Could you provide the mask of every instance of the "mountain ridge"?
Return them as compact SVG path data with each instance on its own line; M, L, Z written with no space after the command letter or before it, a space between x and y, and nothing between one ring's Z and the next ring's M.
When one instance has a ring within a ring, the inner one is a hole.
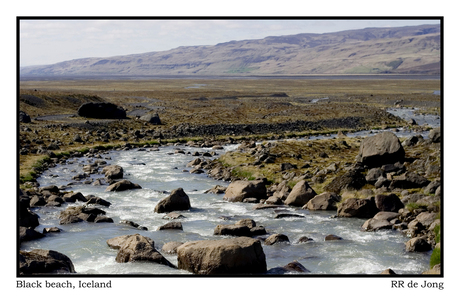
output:
M369 28L320 34L312 33L303 33L279 36L268 36L262 39L234 40L213 45L182 46L169 50L105 57L92 57L69 60L49 65L20 67L20 76L96 75L198 75L252 75L347 74L379 74L383 73L414 74L440 74L441 38L440 25L421 25L392 28Z

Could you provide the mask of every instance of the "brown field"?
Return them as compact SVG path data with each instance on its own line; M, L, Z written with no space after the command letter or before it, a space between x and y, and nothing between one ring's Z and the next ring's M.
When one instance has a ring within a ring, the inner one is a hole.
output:
M390 118L383 117L385 107L393 107L397 100L402 106L426 108L430 111L440 113L441 102L439 95L434 95L433 91L440 90L440 80L435 80L329 79L268 79L163 79L141 80L72 80L50 81L28 81L20 82L20 94L19 109L27 113L33 119L31 123L20 124L19 144L35 153L38 148L45 148L51 144L57 144L59 148L58 152L64 152L101 145L115 145L119 143L155 141L153 138L140 140L131 137L133 131L140 130L165 131L176 125L186 123L191 125L277 123L299 121L315 121L338 118L360 117L367 127L385 126L400 126L406 123ZM125 108L127 112L152 110L159 114L162 122L160 126L150 125L131 116L125 120L112 120L90 119L76 116L78 107L89 99L95 99L114 103ZM20 154L20 175L26 175L44 154L36 153ZM117 138L112 137L109 141L101 141L98 133L117 133ZM105 123L89 133L84 125L92 122ZM84 143L74 143L72 139L76 133L86 136ZM311 103L313 99L327 98L317 103ZM42 120L34 120L38 116L51 116ZM56 116L64 114L75 116L68 117Z

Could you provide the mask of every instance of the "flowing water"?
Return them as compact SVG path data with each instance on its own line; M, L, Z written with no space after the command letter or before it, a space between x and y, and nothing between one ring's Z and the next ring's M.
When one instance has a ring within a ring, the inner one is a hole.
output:
M314 274L378 274L389 267L399 274L418 274L428 269L430 253L405 253L405 242L409 239L397 231L385 230L374 232L363 232L359 229L366 219L350 218L332 218L333 212L316 212L286 207L287 211L304 217L300 218L274 219L274 210L253 210L254 204L242 203L229 203L223 200L223 195L205 194L205 191L217 185L228 186L227 182L213 180L204 174L192 174L184 171L187 163L195 158L189 154L174 154L178 146L163 146L156 150L144 150L114 151L100 154L100 159L123 167L126 179L140 185L142 189L114 192L105 191L106 186L94 186L90 184L78 184L67 186L67 191L80 192L85 195L96 195L110 202L112 206L102 208L115 223L94 223L84 222L59 226L59 213L69 206L83 203L67 203L60 207L54 208L40 207L32 210L40 216L40 225L35 229L40 232L46 227L58 226L63 232L47 234L45 238L21 243L21 249L26 251L38 248L55 250L67 255L72 261L78 274L190 274L189 272L151 263L117 263L115 259L117 251L108 247L106 240L118 236L137 233L149 237L155 241L155 248L161 252L161 247L168 242L227 238L213 235L214 228L219 224L232 224L243 218L251 218L259 225L264 226L269 234L280 233L287 235L291 242L269 246L263 245L268 269L285 265L292 261L297 260ZM154 211L156 204L172 190L179 187L183 188L190 198L192 209L180 212L186 218L180 219L184 231L172 230L157 231L158 227L170 221ZM96 158L81 157L69 159L65 165L59 165L44 172L38 180L41 186L55 185L60 186L67 185L75 175L83 172L82 166L94 162ZM121 220L131 220L149 229L144 231L120 223ZM334 241L324 241L324 237L329 234L340 236L344 240ZM204 152L210 149L183 147L187 153ZM172 264L177 264L177 256L162 253ZM307 236L314 241L299 244L295 242L302 236ZM237 149L235 144L216 152L221 154L225 151ZM103 176L99 174L92 174L93 180Z

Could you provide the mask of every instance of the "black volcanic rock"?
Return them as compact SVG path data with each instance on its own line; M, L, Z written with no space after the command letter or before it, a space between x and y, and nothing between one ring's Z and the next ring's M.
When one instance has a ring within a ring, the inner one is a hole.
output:
M107 102L89 102L82 104L78 110L78 115L82 117L90 118L107 119L126 119L126 111L122 108L114 104Z

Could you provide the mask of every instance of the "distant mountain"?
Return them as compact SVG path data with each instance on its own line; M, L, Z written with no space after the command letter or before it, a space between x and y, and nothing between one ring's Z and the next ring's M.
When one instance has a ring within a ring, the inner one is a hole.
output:
M261 39L224 42L213 46L192 46L180 47L167 51L98 58L85 58L66 61L50 65L24 67L20 69L20 76L47 75L196 75L263 75L316 74L355 74L364 73L369 74L390 73L439 74L441 52L440 25L421 25L395 28L369 28L321 34L301 34L281 36L272 36Z

